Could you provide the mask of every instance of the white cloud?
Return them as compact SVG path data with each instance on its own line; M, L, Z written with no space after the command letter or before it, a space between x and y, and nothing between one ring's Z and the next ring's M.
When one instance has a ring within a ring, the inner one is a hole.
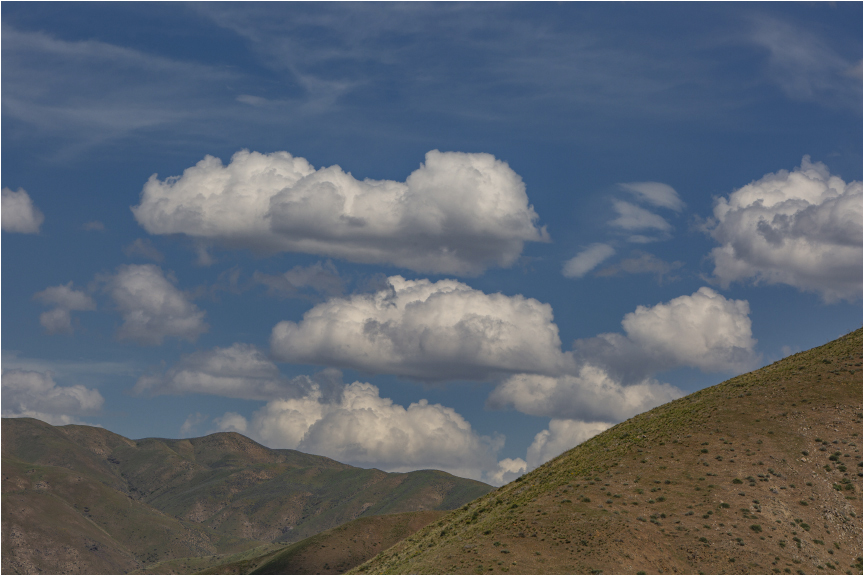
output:
M34 298L48 304L52 304L58 307L70 310L90 310L95 309L95 304L91 298L83 292L72 289L72 283L71 281L65 285L59 285L54 287L50 287L38 293L34 294Z
M784 170L769 174L735 191L726 198L719 199L714 209L715 226L710 231L712 237L722 245L710 253L715 265L714 274L723 286L728 286L731 282L752 279L772 284L787 284L802 290L819 293L825 301L860 298L862 289L862 182L846 183L838 177L830 174L826 166L805 156L800 167L790 172Z
M344 283L337 270L331 261L319 262L307 267L296 266L281 275L269 275L255 270L253 277L254 281L267 286L269 294L285 298L290 297L296 297L303 294L303 289L310 289L315 292L329 296L340 295L344 292Z
M144 239L138 238L130 244L124 247L123 251L126 256L130 258L137 257L148 259L157 262L161 262L164 260L164 256L152 243L149 239Z
M81 422L78 417L96 413L102 407L104 400L98 390L88 388L82 385L64 386L56 386L51 373L21 370L3 370L2 375L2 417L30 417L39 419L54 425L62 425Z
M528 465L525 460L518 458L512 459L506 458L499 461L497 471L487 475L487 482L493 485L499 486L510 482L528 471Z
M192 432L201 424L208 420L207 416L198 412L195 412L187 417L180 429L179 433L181 438L189 437Z
M262 154L245 150L236 153L227 167L211 155L184 171L184 175L160 181L154 174L144 186L140 204L132 209L137 220L150 234L185 234L203 240L270 251L311 253L363 263L391 264L419 271L475 275L492 266L510 267L520 255L525 241L548 241L545 230L534 226L538 216L529 204L522 179L508 165L490 155L432 151L426 154L425 162L403 182L384 180L357 180L337 166L317 170L304 159L285 152Z
M657 182L632 182L630 183L620 183L619 186L623 189L633 194L642 201L657 206L670 209L679 213L684 208L684 204L674 189L669 185Z
M107 278L106 289L114 301L124 321L118 332L118 338L132 340L141 344L151 345L160 344L165 337L174 337L194 341L201 334L207 331L208 327L203 320L205 313L197 308L184 293L177 289L172 282L164 276L160 268L154 265L127 265L119 267L115 275Z
M627 383L640 381L655 373L683 366L697 367L704 371L732 372L753 369L758 358L754 351L756 341L752 336L748 302L743 300L729 300L706 286L691 295L684 295L652 307L638 306L636 311L626 314L621 324L626 334L607 333L574 342L574 355L578 361L601 366L617 380Z
M503 408L509 405L522 412L530 415L589 420L620 421L682 396L682 391L670 385L650 380L624 386L601 368L584 363L575 375L564 375L555 377L532 374L517 374L500 383L490 395L487 402L492 408Z
M184 356L177 364L161 374L142 375L137 381L133 389L136 394L209 394L235 398L267 400L300 396L317 384L307 376L301 376L291 379L284 377L273 362L268 359L265 354L252 345L236 343L229 347L197 352Z
M433 283L428 280L406 280L399 275L388 278L389 286L372 294L359 294L346 298L333 298L307 311L300 323L282 321L274 327L271 338L271 350L276 359L296 363L328 365L430 380L463 379L485 380L502 373L523 372L560 373L569 360L560 350L561 344L550 306L520 295L486 294L454 280L443 280Z
M644 230L661 232L663 237L668 236L673 227L663 217L643 208L622 200L615 200L612 204L619 217L609 221L609 225L631 231ZM660 239L638 234L631 237L630 241L642 244Z
M605 422L589 422L573 420L552 419L549 424L549 428L538 433L529 447L527 453L527 469L533 469L582 443L592 437L608 429L613 424Z
M218 426L218 431L226 431L237 432L241 434L247 434L248 422L245 417L237 413L231 412L227 412L221 417L214 419L214 423Z
M386 398L380 397L378 388L368 383L355 382L344 387L340 398L326 401L320 389L314 388L305 397L270 401L248 420L235 413L227 413L216 422L222 429L239 431L270 447L295 449L308 453L323 455L350 464L392 471L408 471L420 469L440 469L462 477L484 479L500 470L495 455L505 441L499 436L494 438L478 435L464 418L451 408L421 400L405 408Z
M537 416L588 421L619 421L682 396L680 389L650 378L654 373L683 366L697 367L706 371L733 371L752 367L756 360L749 316L749 306L746 301L726 299L709 288L703 287L692 295L679 297L652 307L638 306L634 312L626 314L621 322L626 334L611 333L575 342L572 357L574 370L558 374L517 374L499 383L488 398L489 407L502 408L511 405L521 412Z
M565 262L562 272L565 277L572 278L580 278L598 266L599 264L615 254L615 249L608 244L594 243L571 259Z
M670 359L675 366L694 366L706 371L724 371L746 368L754 361L753 350L756 342L752 337L749 304L743 300L729 300L706 286L691 295L684 295L652 307L638 306L636 311L627 314L621 322L629 339L651 355Z
M40 322L49 334L64 333L73 333L70 311L82 311L95 310L96 306L92 298L83 292L72 289L72 281L66 284L48 288L35 294L33 298L49 305L54 305L54 308L40 315Z
M44 217L40 210L36 208L27 192L20 188L17 192L5 187L0 192L2 196L0 208L3 231L18 233L38 233Z

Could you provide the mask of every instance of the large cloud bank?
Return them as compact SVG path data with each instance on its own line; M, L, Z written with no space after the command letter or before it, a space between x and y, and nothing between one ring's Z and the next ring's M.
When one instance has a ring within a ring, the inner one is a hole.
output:
M275 400L268 403L248 420L237 413L227 413L217 422L222 430L233 430L246 434L264 444L276 448L289 448L330 457L339 461L366 467L375 467L389 471L407 471L430 468L444 470L463 477L492 480L494 475L504 477L495 456L504 443L504 437L488 437L477 434L463 417L451 408L421 400L406 408L380 396L378 388L368 383L355 382L344 387L340 398L327 401L316 386L301 398Z
M2 374L2 417L32 417L56 425L62 425L81 422L78 418L97 412L103 405L104 399L98 391L81 385L65 386L57 386L50 373L24 370L4 370Z
M123 319L123 324L119 327L118 338L131 340L144 345L158 345L167 337L174 337L194 341L201 334L207 331L208 326L204 321L205 313L192 303L187 295L178 289L170 279L166 277L157 265L127 265L119 267L115 275L106 278L106 289L113 300Z
M714 210L715 225L710 234L722 245L711 252L715 266L714 274L724 287L732 282L749 279L771 283L787 284L806 291L818 292L825 301L859 298L862 290L862 182L846 183L838 177L830 174L826 166L805 156L800 167L791 172L783 170L765 176L718 200Z
M132 208L136 219L151 234L185 234L199 239L266 250L311 253L363 263L391 264L418 271L470 275L479 273L490 266L511 266L521 253L524 242L547 240L546 231L535 226L538 216L529 204L523 181L507 164L487 154L429 151L423 164L403 182L367 179L359 181L336 165L317 170L304 159L285 152L265 153L238 151L227 166L210 155L181 175L161 181L154 174L143 188L140 205Z
M334 298L311 308L299 323L284 321L274 327L271 338L271 349L276 358L287 362L327 365L429 380L468 379L483 380L514 372L560 373L570 361L561 351L561 344L550 306L520 295L486 294L457 281L406 280L399 275L388 278L389 287L375 293L354 295L348 298Z
M17 192L5 187L0 191L2 195L2 203L0 203L0 212L2 212L2 230L8 232L33 234L39 232L40 227L44 220L44 216L34 204L26 191L20 188Z

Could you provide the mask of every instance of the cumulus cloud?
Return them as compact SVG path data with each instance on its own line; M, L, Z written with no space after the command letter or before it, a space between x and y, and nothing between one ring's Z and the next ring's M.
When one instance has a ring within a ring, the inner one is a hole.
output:
M189 437L192 432L200 425L208 420L207 415L202 414L199 412L195 412L187 417L180 429L179 433L181 438Z
M572 278L580 278L595 268L601 263L610 257L615 254L615 249L608 244L594 243L571 259L565 262L562 272L565 277Z
M675 190L669 185L657 182L632 182L630 183L620 183L619 187L633 194L642 201L656 206L670 209L679 213L684 207L684 203L680 198Z
M328 402L318 388L311 389L307 395L299 398L274 400L268 403L248 420L237 413L228 413L216 421L220 428L244 433L270 447L295 449L308 453L323 455L343 462L365 467L375 467L389 471L408 471L427 468L443 470L462 477L485 479L500 470L495 455L504 443L503 437L488 437L477 434L463 417L451 408L421 400L406 408L380 396L378 388L368 383L355 382L344 387L341 396Z
M653 355L670 358L674 364L694 366L706 371L721 371L745 368L754 360L753 351L756 342L752 337L749 305L747 301L727 299L710 288L703 287L691 295L684 295L652 307L638 306L636 311L627 314L621 322L628 338Z
M158 345L167 337L174 337L194 341L201 334L207 331L208 326L204 321L204 312L199 309L190 301L188 296L176 288L172 279L166 278L161 269L154 265L126 265L119 267L115 275L106 278L106 289L124 320L118 332L118 338L131 340L143 345Z
M36 208L27 192L19 187L17 192L5 187L2 190L2 203L0 203L0 212L2 212L2 230L7 232L37 234L44 220L44 216L38 208Z
M487 475L487 482L493 485L502 485L511 482L523 474L528 471L528 463L524 460L520 458L506 458L499 461L497 470Z
M474 275L491 266L510 267L520 255L525 241L548 241L545 229L536 228L537 214L529 203L522 180L507 164L490 155L432 151L426 154L425 162L403 182L367 179L360 182L337 166L316 169L304 159L285 152L263 154L243 150L235 154L228 165L209 155L179 176L160 181L154 174L145 184L139 205L132 208L136 219L150 234L185 234L198 239L268 251L284 251L317 254L363 263L391 264L418 271Z
M533 469L609 428L613 424L606 422L589 422L573 420L554 419L550 421L549 428L537 434L527 452L527 469Z
M139 238L123 248L124 253L128 258L139 257L157 262L161 262L164 260L164 256L152 243L149 239L143 239Z
M81 385L61 386L56 385L50 372L16 370L2 371L2 417L30 417L39 419L54 425L63 425L73 423L80 423L79 417L94 414L103 406L104 399L98 391Z
M274 327L271 338L271 350L276 359L296 363L327 365L429 380L463 379L484 380L505 373L520 372L559 373L569 360L561 351L561 344L550 306L520 295L486 294L454 280L407 280L400 276L391 276L387 287L372 294L359 294L346 298L333 298L312 308L299 323L284 320Z
M83 292L72 289L72 281L67 284L48 288L35 294L33 298L46 304L55 306L50 310L40 314L40 323L49 334L64 333L73 333L71 311L80 311L95 310L96 306L92 298Z
M574 355L578 361L601 366L615 378L624 382L636 382L658 372L684 366L696 367L704 371L741 371L753 368L758 358L754 351L756 341L752 336L748 302L743 300L729 300L706 286L691 295L684 295L652 307L640 306L633 312L627 314L621 322L626 334L614 333L601 334L593 338L577 340L574 344Z
M727 299L705 286L692 295L685 295L651 307L640 306L621 320L625 333L608 333L575 342L571 358L573 368L558 374L521 373L513 375L498 384L487 400L488 407L501 409L510 406L526 414L587 422L617 422L684 395L680 389L650 377L655 373L683 366L692 366L707 371L731 371L753 367L756 359L747 302Z
M209 394L235 398L266 400L301 396L318 383L305 375L291 379L284 377L273 362L261 351L249 344L236 343L229 347L196 352L185 356L174 366L163 373L144 375L138 379L133 389L134 393L155 395L166 394Z
M771 284L786 284L802 290L819 293L826 302L859 298L862 290L862 183L855 181L847 184L841 178L831 175L826 166L805 156L800 166L791 172L784 170L767 175L718 200L714 209L715 224L710 230L711 236L721 245L710 252L715 265L714 274L723 287L732 282L750 279Z
M297 266L280 275L269 275L255 270L252 280L266 286L268 294L284 298L297 297L303 295L305 290L310 290L319 294L330 296L341 295L344 291L345 285L336 268L331 261L319 262L307 267Z
M553 377L534 374L517 374L500 383L488 397L488 405L493 408L503 408L511 404L516 410L530 415L589 420L620 421L682 396L681 391L671 385L649 380L625 386L611 376L605 369L586 364L580 367L577 374Z

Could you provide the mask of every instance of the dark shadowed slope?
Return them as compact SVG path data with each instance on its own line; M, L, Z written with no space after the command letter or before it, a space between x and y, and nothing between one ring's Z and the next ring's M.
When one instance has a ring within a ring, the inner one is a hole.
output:
M133 441L103 429L86 426L52 426L34 419L3 419L2 571L6 573L123 573L170 559L200 557L241 552L263 544L295 542L358 517L397 512L455 508L489 491L489 485L431 470L400 474L358 468L291 450L271 450L237 433L223 433L187 440L147 439ZM200 570L211 564L199 561L195 564Z
M360 518L277 550L268 550L256 557L232 558L223 564L207 569L204 574L340 574L358 565L414 533L426 525L441 518L447 512L441 511L420 511Z
M360 573L691 573L862 574L862 333L861 329L829 344L796 355L644 413L610 429L517 480L445 516L353 571Z

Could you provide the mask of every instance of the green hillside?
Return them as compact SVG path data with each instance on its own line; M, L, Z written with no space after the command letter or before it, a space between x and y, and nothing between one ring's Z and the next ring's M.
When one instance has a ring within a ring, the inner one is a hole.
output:
M509 484L465 505L355 569L354 573L491 573L663 573L862 574L862 330L858 330L840 339L690 395L637 416L610 429Z
M55 427L34 419L3 419L2 438L2 569L4 573L124 573L174 559L189 558L187 565L202 569L226 556L268 544L296 542L359 517L398 512L453 509L490 491L489 485L431 470L400 474L352 467L329 459L289 450L271 450L237 433L222 433L187 440L147 439L134 441L100 428L74 425Z

